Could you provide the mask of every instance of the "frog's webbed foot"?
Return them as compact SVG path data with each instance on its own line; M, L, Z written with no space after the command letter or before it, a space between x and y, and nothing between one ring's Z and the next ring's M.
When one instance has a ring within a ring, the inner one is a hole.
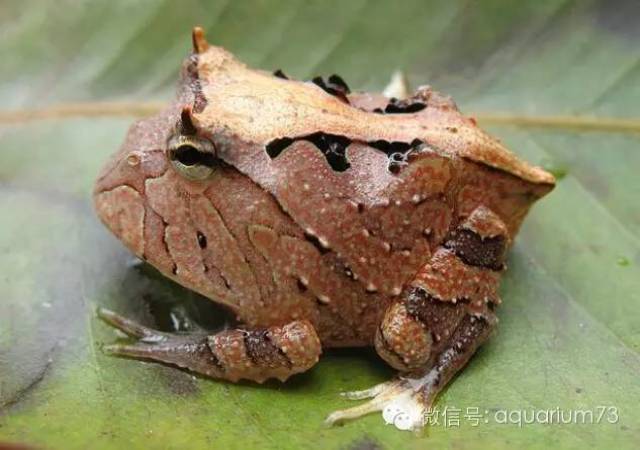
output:
M149 360L173 365L208 376L233 381L247 379L262 382L269 378L277 378L283 381L293 374L305 371L316 363L321 352L320 342L311 324L306 321L295 321L282 326L258 330L245 330L239 329L225 330L209 336L203 332L184 334L162 332L146 327L106 309L100 308L97 315L107 323L137 340L131 344L116 344L104 346L102 350L112 355Z

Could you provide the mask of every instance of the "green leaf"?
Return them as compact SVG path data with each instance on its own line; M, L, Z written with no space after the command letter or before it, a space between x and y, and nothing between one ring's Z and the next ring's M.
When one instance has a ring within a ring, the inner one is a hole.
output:
M366 1L138 1L51 2L9 0L0 5L0 107L0 441L18 442L55 449L94 448L497 448L635 448L640 440L640 321L640 184L636 178L640 162L640 63L637 1L408 1L400 2ZM229 49L251 65L270 70L280 68L297 79L339 72L354 89L380 90L395 69L405 69L413 85L428 83L453 96L461 107L523 157L560 175L556 190L532 209L512 252L502 290L499 331L439 398L440 424L429 427L422 437L397 431L374 415L331 429L321 424L328 411L347 406L339 391L366 388L393 375L370 350L327 352L316 368L283 384L231 384L200 378L165 366L105 357L99 344L113 341L114 333L94 318L95 306L104 305L145 321L183 311L211 324L221 320L219 309L145 267L132 264L130 255L96 220L90 202L91 185L101 164L120 144L131 118L148 103L169 100L194 24L205 26L210 40ZM501 424L498 419L507 410L513 423L518 413L557 410L605 413L598 424ZM460 424L444 423L443 408L460 408ZM476 426L464 413L476 406L485 418ZM45 107L44 120L28 120L24 111ZM136 106L119 110L110 103L116 101Z

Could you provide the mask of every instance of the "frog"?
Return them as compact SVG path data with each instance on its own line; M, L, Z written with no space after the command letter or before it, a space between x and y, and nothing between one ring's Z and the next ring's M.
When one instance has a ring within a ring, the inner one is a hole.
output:
M171 333L150 328L107 309L98 308L98 316L133 340L104 346L107 354L154 361L227 382L284 380L315 367L324 348L373 347L380 358L398 372L395 378L367 389L344 393L347 398L364 402L328 415L327 424L339 423L380 411L385 422L403 430L420 430L437 396L496 329L500 280L506 269L505 258L530 207L554 188L554 176L520 158L480 128L473 117L464 116L451 98L424 85L403 97L352 91L339 75L303 81L292 79L279 70L274 73L250 68L225 49L208 43L200 26L192 30L193 49L183 62L175 100L158 114L134 122L122 146L106 164L97 178L93 195L95 209L102 222L131 252L168 278L224 307L234 319L234 325L214 332Z

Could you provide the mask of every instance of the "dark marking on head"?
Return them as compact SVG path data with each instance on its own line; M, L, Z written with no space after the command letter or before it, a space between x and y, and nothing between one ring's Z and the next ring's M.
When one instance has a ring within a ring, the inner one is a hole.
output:
M266 145L266 151L272 160L280 155L284 150L295 142L300 141L307 141L312 143L320 150L321 150L332 169L337 172L343 172L350 168L350 164L346 155L346 149L353 141L349 138L345 136L332 134L321 132L318 132L307 135L293 138L289 137L277 138L273 140ZM400 169L408 164L411 155L423 148L424 142L415 138L412 142L391 141L381 140L371 141L364 144L374 148L383 152L389 157L389 163L388 170L395 174L399 173Z
M176 263L173 263L172 268L172 273L173 275L177 275L177 272L178 268Z
M336 97L345 103L350 104L347 96L350 92L349 88L342 78L335 74L329 77L328 82L325 82L321 76L314 77L311 81L319 87L323 89L327 93Z
M179 129L180 134L185 135L195 135L197 131L193 123L191 116L192 112L192 108L189 104L183 107L181 113L181 117L178 129Z
M377 114L407 114L419 112L427 107L427 104L423 101L412 98L401 100L392 97L387 104L384 109L378 107L370 111Z
M350 165L346 157L346 149L351 142L351 140L343 136L319 132L307 136L306 139L311 142L323 152L327 161L334 171L342 172L348 169Z
M391 141L379 140L367 143L371 146L387 154L389 159L388 170L394 174L398 174L401 170L401 169L409 164L410 156L423 147L423 140L415 139L410 143L395 141Z
M294 142L294 139L293 139L287 137L275 139L270 142L266 145L266 149L267 153L270 157L272 159L276 158L280 153Z
M391 101L387 104L385 108L384 113L389 114L399 114L403 113L406 114L415 113L425 109L427 105L425 103L413 100L412 99L402 100L391 99Z
M343 78L336 74L332 74L328 79L328 84L334 88L339 89L346 94L349 94L351 91L346 82L345 82Z
M340 172L347 170L350 166L345 154L346 148L351 142L347 137L319 132L308 135L295 138L284 137L273 140L266 145L267 154L273 159L277 157L281 152L292 144L297 141L305 140L314 144L324 154L327 161L333 170Z
M277 70L273 72L273 75L278 78L284 79L285 80L289 80L289 78L281 69L277 69Z
M207 239L205 235L202 232L198 231L197 232L197 238L198 244L201 249L206 249L207 245Z
M464 228L460 228L450 233L443 247L450 249L455 252L456 256L468 265L482 267L498 271L503 269L506 246L506 240L504 236L498 236L482 238L479 234L471 230Z

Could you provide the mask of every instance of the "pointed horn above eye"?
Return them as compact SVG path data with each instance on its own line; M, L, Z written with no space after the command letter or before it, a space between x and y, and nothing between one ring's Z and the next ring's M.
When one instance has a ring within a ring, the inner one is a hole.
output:
M181 115L181 119L179 127L181 134L186 135L194 135L197 131L195 126L192 120L192 105L186 105L182 108Z
M205 35L203 28L197 26L192 29L192 37L193 49L194 53L199 54L205 52L209 48L209 44L206 40Z

